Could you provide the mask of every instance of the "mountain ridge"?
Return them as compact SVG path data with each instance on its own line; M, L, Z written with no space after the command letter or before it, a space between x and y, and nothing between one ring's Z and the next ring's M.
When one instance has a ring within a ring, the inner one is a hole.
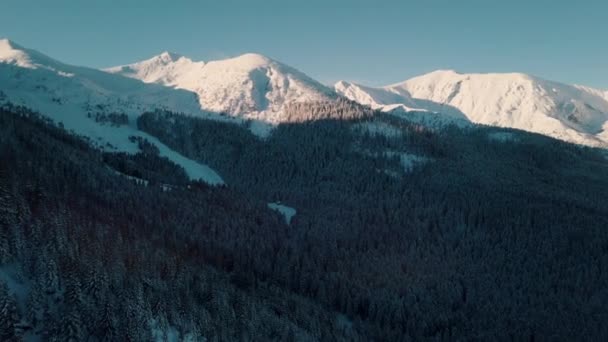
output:
M140 112L145 108L152 109L156 107L211 118L252 122L252 130L260 136L267 136L274 125L297 120L297 115L286 115L290 104L312 102L323 103L343 97L369 107L434 127L456 124L462 126L477 124L521 129L588 146L608 147L608 91L580 85L570 85L522 73L463 73L453 70L439 70L382 87L372 87L341 81L329 88L298 70L273 59L257 53L247 53L236 57L213 61L196 61L177 53L165 51L149 59L102 70L68 65L7 39L0 39L0 61L6 67L49 72L59 77L59 83L81 83L72 93L64 91L63 87L52 85L55 100L80 101L80 107L112 99L114 111ZM20 86L26 86L23 80L8 79L21 75L15 69L3 76L8 88L4 93L11 95ZM34 96L40 89L19 92L17 104L34 105L41 99ZM43 77L36 80L36 87L44 87ZM133 101L139 103L132 109L120 107L133 105Z
M104 69L105 71L141 80L147 83L155 83L179 89L186 89L197 94L201 109L277 124L285 121L281 113L290 102L320 102L335 99L336 95L332 89L318 82L296 69L258 53L247 53L235 57L207 62L196 61L183 56L178 59L163 59L159 55L143 61Z
M397 105L405 105L405 112L412 111L442 112L448 114L464 115L470 121L477 124L514 128L543 134L566 141L593 146L607 147L608 113L608 100L604 91L590 87L570 85L522 73L460 73L453 70L437 70L405 81L382 87L368 87L340 82L334 86L337 92L350 99L383 111L389 112Z
M25 48L4 38L0 43L0 106L25 106L46 116L69 131L88 138L91 143L105 151L135 153L141 151L136 141L130 137L143 138L157 147L160 155L183 167L192 179L201 179L211 184L223 184L221 177L207 166L188 159L161 143L158 139L138 130L134 123L136 117L143 112L159 109L167 109L201 117L209 114L201 112L195 99L191 93L154 84L146 84L140 81L104 72L96 69L69 65L58 61L37 51Z

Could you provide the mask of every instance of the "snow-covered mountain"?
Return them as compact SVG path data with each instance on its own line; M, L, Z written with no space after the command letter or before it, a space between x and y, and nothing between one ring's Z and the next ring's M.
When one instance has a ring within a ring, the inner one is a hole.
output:
M166 52L144 61L102 70L68 65L4 39L0 41L0 100L30 107L63 123L66 127L91 138L99 143L120 150L133 151L138 148L128 140L128 135L142 135L133 124L135 117L145 111L160 108L192 115L221 119L220 112L231 120L252 119L251 131L264 136L272 125L283 122L299 121L298 115L285 109L300 103L333 101L341 95L362 104L428 125L437 126L454 123L463 126L473 123L522 129L585 145L608 147L608 92L587 87L562 84L523 74L462 74L452 71L437 71L386 87L376 88L340 81L331 89L289 66L258 54L247 54L225 60L202 62L172 53ZM107 125L92 119L98 114L123 113L128 116L131 124L108 129Z
M202 116L207 115L200 110L196 95L188 91L178 90L154 84L148 84L129 78L89 68L67 65L36 51L24 48L6 39L0 39L0 105L4 105L8 102L30 108L60 123L67 129L89 138L92 143L104 149L129 152L138 152L138 145L128 137L135 136L143 137L158 147L161 155L184 167L189 175L195 179L202 179L213 184L222 183L222 179L211 169L182 156L163 144L157 139L138 130L134 122L136 117L145 111L157 109L167 109ZM127 117L120 125L100 119L109 115Z
M463 127L471 125L471 122L459 111L444 107L438 104L432 102L419 99L415 99L405 94L395 92L382 88L374 88L344 81L338 81L334 87L336 92L351 100L370 107L375 110L378 110L406 118L408 120L432 127L442 127L450 124L454 124Z
M225 113L234 116L276 124L288 120L282 115L286 104L296 102L321 102L335 99L336 95L332 90L293 68L258 54L246 54L233 58L207 62L193 61L189 58L165 52L150 59L132 64L105 69L105 71L141 80L148 83L154 83L195 92L198 96L200 107L204 110Z
M421 110L445 114L452 118L465 118L474 123L504 127L510 127L543 134L567 141L593 146L608 146L608 92L581 86L572 86L519 73L497 74L463 74L448 70L441 70L410 79L404 82L379 88L366 87L341 81L335 85L336 91L354 101L385 111L392 111L396 108L400 108L402 113L414 112L419 114Z

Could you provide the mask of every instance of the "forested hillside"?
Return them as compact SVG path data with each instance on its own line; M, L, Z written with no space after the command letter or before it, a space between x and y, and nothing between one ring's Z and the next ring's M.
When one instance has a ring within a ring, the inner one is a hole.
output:
M279 125L267 139L258 139L245 127L165 112L147 112L138 119L138 127L189 158L208 164L221 175L227 185L215 188L188 179L182 169L161 156L144 140L137 140L142 152L136 155L104 153L21 108L0 111L0 339L85 340L100 341L173 339L221 341L285 341L348 340L363 341L540 339L601 340L608 338L605 322L608 317L608 229L608 163L602 151L572 145L538 135L492 128L429 130L385 114L365 112L342 103L342 109L311 104L292 107L293 115L339 113L344 120L332 119ZM298 211L289 224L266 204L280 202Z

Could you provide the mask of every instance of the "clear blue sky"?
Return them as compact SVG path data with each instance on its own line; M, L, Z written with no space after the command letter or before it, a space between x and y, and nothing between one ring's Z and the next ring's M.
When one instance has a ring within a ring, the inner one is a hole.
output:
M374 85L384 85L437 69L453 69L464 72L497 72L520 71L559 81L583 84L608 90L608 1L519 0L507 1L478 0L360 1L302 0L298 1L252 0L247 1L225 0L202 1L174 0L157 1L151 0L94 1L74 0L3 0L0 4L0 35L69 63L98 67L105 67L143 59L167 50L203 60L223 58L247 52L259 52L293 66L326 84L343 79Z

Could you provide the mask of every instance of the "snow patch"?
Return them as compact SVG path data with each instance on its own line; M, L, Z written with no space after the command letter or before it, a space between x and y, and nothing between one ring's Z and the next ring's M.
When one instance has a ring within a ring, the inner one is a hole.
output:
M277 211L284 216L285 220L288 225L291 223L292 219L296 214L296 209L293 208L282 204L280 202L276 202L274 203L269 203L267 204L270 209Z
M213 170L207 166L187 158L163 144L159 140L154 137L147 135L146 139L154 144L159 150L161 156L165 157L184 168L189 177L193 180L201 180L211 185L223 185L224 183L223 179Z
M276 125L264 122L263 121L251 120L249 123L249 130L256 136L263 139L269 137L272 131L276 126Z

